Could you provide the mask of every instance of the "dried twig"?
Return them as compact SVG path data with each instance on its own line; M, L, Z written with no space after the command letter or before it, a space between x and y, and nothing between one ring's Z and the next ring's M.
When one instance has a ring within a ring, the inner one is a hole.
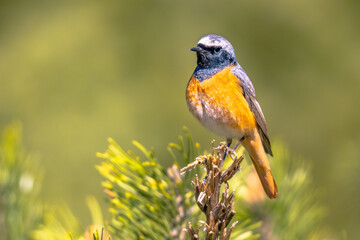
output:
M234 207L234 191L229 194L229 187L227 183L240 169L240 165L244 157L243 155L239 157L230 155L234 162L224 171L222 171L223 163L222 158L227 150L226 144L221 144L218 148L214 148L214 141L211 142L213 146L211 155L205 155L197 157L194 162L191 163L179 171L182 173L199 165L205 166L207 174L201 182L197 174L192 184L194 186L195 198L198 206L206 216L206 222L201 222L201 226L194 230L190 222L185 230L189 235L191 239L199 239L199 230L204 224L206 231L206 240L213 240L217 239L224 240L230 239L231 233L237 222L234 222L228 229L227 227L235 214ZM224 190L221 194L221 200L220 197L220 191L222 183L226 183Z

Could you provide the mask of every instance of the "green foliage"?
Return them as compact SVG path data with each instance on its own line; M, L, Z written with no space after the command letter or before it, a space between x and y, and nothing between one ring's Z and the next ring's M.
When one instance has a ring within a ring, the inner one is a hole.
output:
M189 133L185 128L185 138L180 135L178 144L170 143L168 149L175 162L173 166L166 171L157 162L152 151L146 150L143 146L136 142L133 143L146 157L145 161L141 161L140 158L131 152L127 153L118 146L113 139L109 139L110 144L108 149L105 153L97 155L105 160L101 165L97 167L99 171L106 179L103 185L110 200L110 211L111 217L109 230L120 239L185 239L185 234L182 230L188 222L197 223L204 219L196 205L191 182L194 178L195 174L205 174L198 168L186 173L180 177L178 170L178 165L184 166L195 159L199 152L200 147L198 143L194 143ZM243 240L257 239L259 235L254 233L255 229L259 228L260 222L253 222L249 219L241 219L238 227L234 229L234 239Z
M32 233L32 238L38 240L46 240L50 239L55 240L69 239L74 240L112 240L108 233L104 230L104 226L102 214L99 204L94 197L88 197L86 201L92 216L92 221L93 225L89 226L85 232L80 223L77 217L74 216L74 215L67 205L63 204L60 206L56 206L51 209L47 209L45 217L44 222L37 227Z
M261 226L261 222L259 221L253 221L253 220L249 218L244 220L245 219L239 219L235 214L234 222L237 218L239 222L239 225L238 223L233 231L232 236L234 240L247 240L258 239L260 236L260 234L256 233L260 226Z
M72 238L76 239L80 239L81 235L82 235L83 231L77 218L73 214L69 208L64 204L61 206L54 207L51 209L47 209L47 213L45 215L44 223L38 226L37 229L32 232L33 239L40 240L46 240L50 239L55 240L61 240L69 238L69 232L71 232Z
M147 150L137 142L133 143L146 155L146 161L141 161L133 152L125 153L111 138L108 152L98 155L106 160L97 168L106 179L103 185L110 199L111 207L111 231L121 239L125 236L129 239L178 239L170 233L181 233L173 229L179 226L184 227L186 222L198 222L202 219L197 208L194 208L193 191L189 186L196 170L178 179L175 186L172 176L174 172L165 171L157 162L152 151ZM252 166L244 162L239 178L229 182L234 188L237 196L235 220L240 221L232 233L233 239L241 240L262 238L267 239L274 237L282 239L318 239L324 237L326 232L321 223L324 211L319 202L319 193L310 185L311 181L308 175L308 168L304 166L303 160L290 157L283 146L275 143L274 150L276 156L272 161L274 175L277 180L280 194L278 199L274 200L267 199L256 177L254 181ZM179 144L170 143L169 148L170 152L175 160L175 166L179 166L179 162L184 166L199 153L199 145L193 142L190 135L186 131L186 138L180 137ZM179 222L179 210L181 206L187 214L182 215L183 218ZM181 202L176 202L176 195ZM242 154L243 148L237 153ZM227 165L231 160L227 158ZM178 150L175 154L174 149Z
M195 159L199 155L200 147L198 143L194 143L189 133L185 128L185 137L180 136L178 144L170 143L168 149L174 165L165 170L158 162L153 152L148 150L136 141L134 145L146 156L143 161L133 152L127 153L110 138L108 151L97 155L105 160L96 168L105 179L103 186L110 203L110 219L108 224L103 218L99 204L93 196L86 199L92 216L92 225L85 230L71 211L65 204L59 206L45 207L39 200L38 194L40 187L41 173L37 164L23 149L21 143L21 126L17 122L4 130L0 145L0 231L5 240L46 240L50 239L87 240L111 240L109 233L103 229L104 224L115 239L186 239L187 235L183 230L188 222L200 225L200 221L204 219L196 205L191 184L195 174L203 175L204 171L199 167L180 176L179 169ZM263 239L323 239L330 235L321 223L324 215L324 209L319 202L319 192L312 186L309 174L310 169L304 164L304 160L292 157L281 144L275 144L273 149L275 158L271 159L272 169L279 188L279 199L268 201L250 163L243 162L241 172L229 182L236 195L235 204L236 213L233 221L239 221L232 233L232 239L240 240ZM229 165L232 161L228 158L225 163ZM244 149L240 149L237 154L242 154Z
M47 209L47 212L45 216L44 223L39 225L36 229L32 231L31 235L33 240L46 240L50 239L55 240L61 240L65 239L72 240L111 240L111 238L107 231L106 232L104 228L102 222L103 222L102 215L97 202L93 197L87 199L88 205L93 217L92 222L95 224L90 226L85 231L81 226L77 217L75 217L71 210L64 203L60 206L56 206L51 209Z
M239 213L238 217L242 218L246 217L250 217L255 220L260 220L262 223L260 229L261 239L323 239L329 236L329 232L322 224L324 213L324 208L320 203L320 194L312 185L310 174L310 168L306 166L303 159L292 157L281 143L277 143L273 145L274 153L274 157L271 161L273 175L277 181L279 190L279 197L275 200L268 200L262 190L260 183L254 173L252 165L246 164L243 167L246 173L242 175L242 180L239 187L240 191L237 192L238 200L236 209Z
M103 223L102 215L99 205L95 199L90 197L86 200L93 217L93 222L97 226L90 226L85 233L78 220L66 205L48 207L41 203L39 198L40 186L42 175L38 162L31 156L24 151L22 144L22 131L21 124L16 122L10 125L3 131L0 143L0 239L11 240L50 240L76 239L79 240L107 240L111 239L107 232L102 229Z
M136 147L145 155L145 161L141 161L139 157L132 152L126 153L117 145L113 139L109 139L110 144L108 150L102 154L97 154L106 160L101 165L97 167L99 171L107 180L102 184L107 194L110 198L110 207L111 219L110 224L112 232L121 239L176 239L183 234L182 229L189 220L197 215L193 195L189 188L190 187L189 176L185 176L183 180L179 175L177 165L175 165L167 171L157 162L152 151L147 150L137 142L133 142ZM191 138L188 134L186 143L180 137L180 144L170 144L171 155L176 158L173 148L177 149L182 158L181 162L187 162L194 157L194 150L199 148L193 147ZM185 143L188 147L185 152Z
M97 229L95 233L93 233L93 240L105 240L105 237L104 228L102 228L100 234L98 230ZM111 239L110 235L107 239L111 240Z
M34 158L26 153L22 147L22 142L21 135L22 129L20 123L13 123L4 130L2 136L0 146L0 227L1 239L14 240L23 240L30 239L30 231L35 228L37 224L41 222L43 218L43 208L39 200L38 194L40 189L40 182L42 174L37 162Z
M290 156L287 150L281 144L276 144L276 160L274 160L274 170L277 178L282 180L279 183L279 189L282 193L277 201L267 201L264 205L264 212L270 213L269 216L274 234L281 239L287 238L290 239L324 239L327 233L321 223L325 213L325 209L320 203L321 196L319 192L312 184L312 180L310 174L310 168L306 166L303 159Z

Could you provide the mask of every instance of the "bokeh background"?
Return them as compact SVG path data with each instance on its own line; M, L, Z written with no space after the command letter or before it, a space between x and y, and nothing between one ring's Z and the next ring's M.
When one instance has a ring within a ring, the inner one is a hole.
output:
M271 138L283 141L295 155L301 156L312 167L313 185L319 188L323 195L322 202L328 208L327 223L337 233L346 232L348 239L360 238L360 176L360 13L360 2L352 0L342 1L330 0L220 1L185 1L145 0L121 1L0 1L0 127L2 128L15 119L23 123L25 146L39 158L44 170L43 199L50 203L66 202L82 220L84 225L91 223L84 198L91 194L103 199L100 183L102 179L93 166L101 161L94 154L106 150L107 137L112 137L125 149L134 149L130 142L135 139L148 147L154 147L158 157L165 166L169 165L170 158L166 149L168 143L176 140L183 126L188 126L194 137L206 149L213 138L221 140L201 127L188 112L184 95L187 82L196 65L195 54L189 51L204 34L213 33L222 35L231 41L236 50L238 60L252 80L268 123Z

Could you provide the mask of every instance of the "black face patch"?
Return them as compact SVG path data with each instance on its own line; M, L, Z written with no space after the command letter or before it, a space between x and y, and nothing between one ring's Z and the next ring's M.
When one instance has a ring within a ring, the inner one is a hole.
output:
M222 48L218 46L219 47L213 46L209 47L202 44L200 44L197 46L204 50L211 53L212 54L214 54L220 52L220 51Z
M236 62L236 59L227 51L218 46L211 46L211 47L203 45L204 44L199 44L198 47L201 48L197 52L197 63L200 68L224 68L233 64Z

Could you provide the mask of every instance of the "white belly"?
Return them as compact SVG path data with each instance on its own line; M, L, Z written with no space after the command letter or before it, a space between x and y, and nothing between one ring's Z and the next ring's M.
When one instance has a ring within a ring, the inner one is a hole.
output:
M195 117L204 127L216 134L224 137L228 139L239 138L244 137L244 132L240 129L231 127L230 122L234 122L236 120L232 118L233 114L227 112L223 109L217 108L205 101L201 101L201 104L188 104L189 109Z

